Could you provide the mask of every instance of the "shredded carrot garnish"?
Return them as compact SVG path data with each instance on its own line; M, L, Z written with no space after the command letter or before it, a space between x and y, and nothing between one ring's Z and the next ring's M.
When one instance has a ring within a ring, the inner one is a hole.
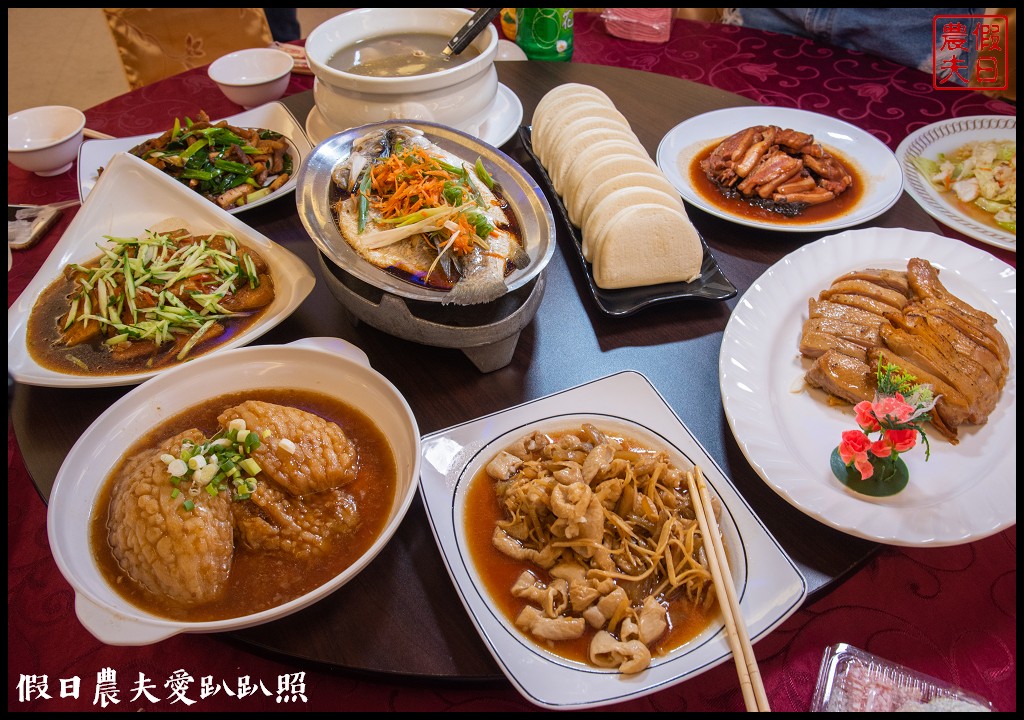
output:
M426 209L454 205L444 194L446 184L453 184L463 189L463 193L467 194L471 192L460 175L445 168L438 159L429 154L422 148L404 148L375 163L370 170L370 185L371 205L383 220L401 218ZM472 251L474 244L479 243L486 247L486 243L477 235L476 226L461 212L451 219L457 223L460 229L450 251L462 254Z

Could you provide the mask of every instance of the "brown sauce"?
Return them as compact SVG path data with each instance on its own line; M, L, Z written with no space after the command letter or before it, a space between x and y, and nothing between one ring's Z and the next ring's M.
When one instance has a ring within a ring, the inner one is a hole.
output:
M154 353L130 359L119 359L98 339L72 346L67 346L63 340L59 321L68 314L70 303L68 298L76 290L74 281L62 274L40 294L29 316L26 328L26 343L30 355L37 364L52 371L76 376L112 376L133 374L178 364L177 355L181 348L178 343L170 342L156 349ZM185 361L196 358L226 343L258 322L266 312L268 305L238 317L221 320L224 331L196 344L190 351Z
M716 184L709 179L701 168L700 163L710 155L721 142L716 140L694 156L688 168L681 168L689 178L691 186L708 203L730 214L746 219L782 227L820 223L836 219L848 214L854 210L864 195L865 188L864 177L856 164L843 154L831 148L826 148L827 152L841 162L849 172L853 180L852 184L847 190L831 201L807 207L799 215L788 217L748 202L741 198L728 198L721 193Z
M490 600L513 627L516 619L529 602L512 594L510 590L522 572L528 570L545 584L553 580L546 571L533 563L513 559L496 549L492 543L492 536L497 522L503 517L495 491L495 482L482 468L472 480L467 490L464 524L469 552ZM664 656L688 642L705 630L719 614L718 602L714 602L707 608L696 606L684 598L670 600L668 607L669 631L650 647L652 658ZM531 636L531 640L554 654L583 664L592 665L589 659L590 643L597 631L588 623L585 633L578 639L554 642Z
M360 411L336 399L314 392L284 389L264 389L216 397L177 415L139 439L123 456L107 481L92 512L90 535L91 549L105 579L125 600L146 611L170 619L198 622L233 618L275 607L314 590L348 568L376 541L387 521L397 488L397 467L391 444L373 421ZM107 518L114 482L127 460L144 449L157 446L167 438L194 426L211 436L218 428L217 417L223 410L246 400L260 400L295 407L318 415L339 425L357 447L359 460L358 477L344 489L355 498L360 518L359 525L351 534L336 538L330 553L301 560L290 555L254 551L240 545L236 547L226 591L218 600L196 607L187 607L152 593L123 573L107 542Z

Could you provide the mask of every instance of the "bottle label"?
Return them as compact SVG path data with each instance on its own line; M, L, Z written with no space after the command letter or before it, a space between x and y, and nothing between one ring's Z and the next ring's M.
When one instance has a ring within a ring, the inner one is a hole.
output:
M522 48L529 59L549 61L570 61L573 53L573 8L516 8L516 42Z

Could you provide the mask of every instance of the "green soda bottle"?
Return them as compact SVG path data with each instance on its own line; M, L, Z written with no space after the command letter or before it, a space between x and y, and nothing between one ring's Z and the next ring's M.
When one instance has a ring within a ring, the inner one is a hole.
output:
M566 62L571 60L573 52L573 8L516 8L516 42L530 60Z

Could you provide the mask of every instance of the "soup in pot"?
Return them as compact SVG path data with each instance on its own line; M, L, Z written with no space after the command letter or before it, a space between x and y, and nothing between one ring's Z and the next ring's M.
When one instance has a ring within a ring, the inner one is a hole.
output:
M335 70L372 77L403 77L430 74L462 65L481 54L472 45L458 55L446 56L442 53L450 38L445 35L430 33L400 33L367 38L338 51L327 61L327 65Z

